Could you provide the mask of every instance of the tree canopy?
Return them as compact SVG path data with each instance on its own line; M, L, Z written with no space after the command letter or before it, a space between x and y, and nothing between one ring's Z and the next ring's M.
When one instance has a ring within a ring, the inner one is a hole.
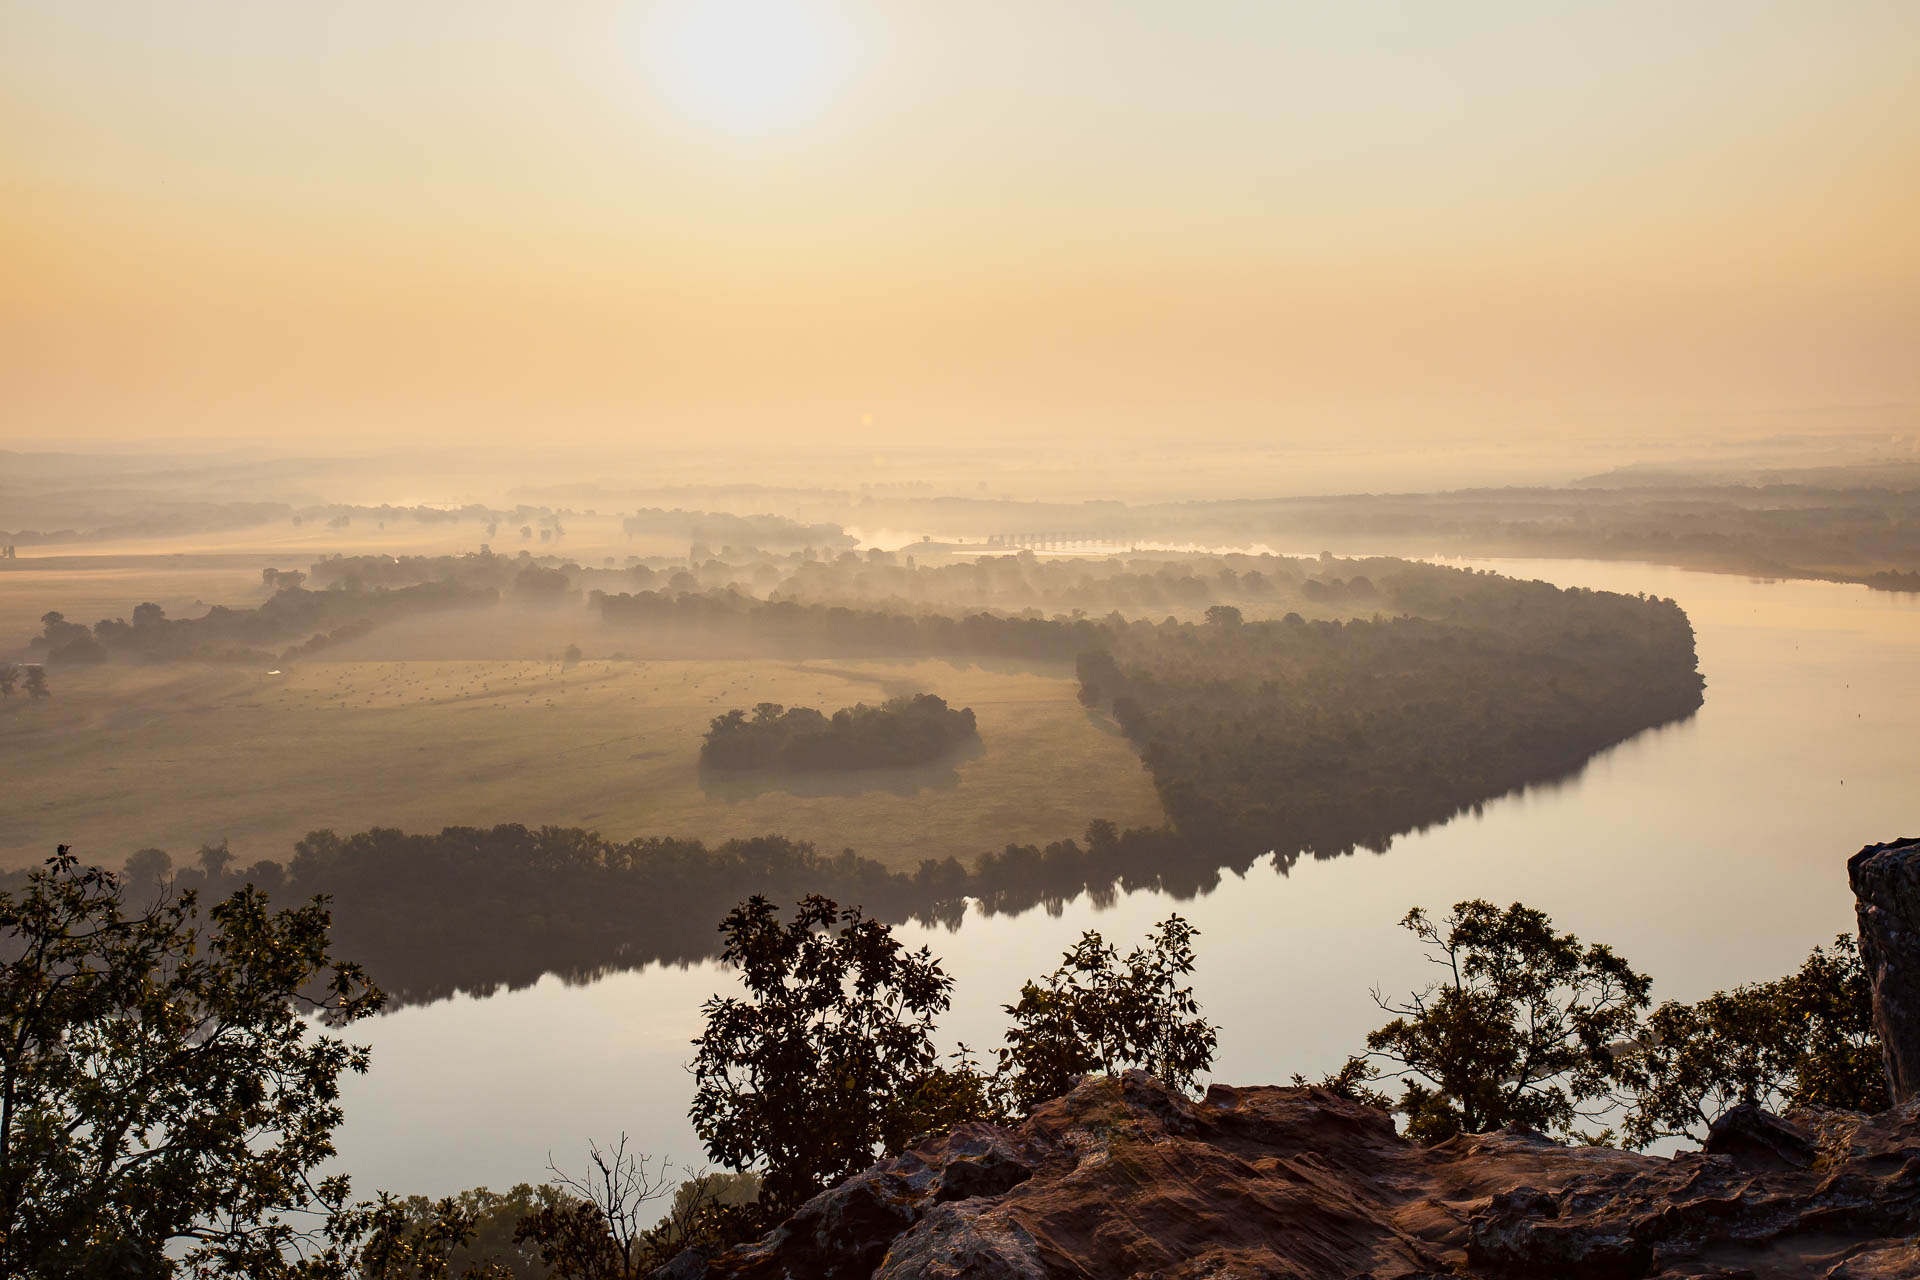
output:
M0 1274L169 1275L180 1260L205 1274L272 1274L306 1233L297 1221L345 1201L345 1182L310 1182L316 1167L333 1153L340 1075L367 1069L367 1051L315 1030L303 1011L334 1027L370 1016L384 998L359 968L329 955L329 915L322 900L273 913L260 893L248 886L202 913L191 893L132 911L114 874L83 867L64 845L19 895L0 893L0 945L7 960L0 986Z
M916 1132L915 1118L902 1103L914 1083L934 1066L933 1019L949 1007L951 980L926 948L910 953L884 924L818 895L808 895L785 925L768 899L756 895L725 917L722 963L737 970L748 995L710 998L701 1008L707 1020L693 1067L697 1087L690 1116L711 1158L736 1170L764 1166L763 1202L774 1215L786 1213L826 1186L867 1167L880 1149L896 1148Z
M1427 1143L1516 1123L1564 1137L1580 1137L1575 1127L1612 1109L1614 1088L1624 1080L1615 1049L1632 1040L1649 998L1650 982L1604 944L1583 945L1574 934L1557 931L1544 913L1517 903L1503 910L1482 899L1460 903L1439 923L1416 907L1401 921L1430 951L1429 960L1442 967L1442 980L1399 1003L1378 1001L1397 1017L1366 1037L1369 1050L1392 1065L1386 1074L1403 1085L1396 1107L1405 1117L1408 1136Z
M1020 1112L1067 1091L1076 1076L1138 1068L1177 1088L1188 1088L1211 1065L1218 1029L1201 1017L1191 988L1178 983L1194 969L1193 928L1177 914L1160 923L1146 944L1120 959L1115 948L1094 931L1086 931L1052 974L1024 984L1018 1000L1004 1009L1015 1021L998 1056L1010 1102Z
M1800 970L1777 979L1716 993L1696 1003L1665 1002L1648 1018L1628 1062L1633 1101L1624 1125L1626 1140L1637 1146L1668 1137L1698 1137L1732 1106L1748 1103L1771 1107L1818 1105L1877 1112L1890 1105L1879 1042L1872 1022L1872 984L1852 935L1840 935L1830 951L1816 947Z

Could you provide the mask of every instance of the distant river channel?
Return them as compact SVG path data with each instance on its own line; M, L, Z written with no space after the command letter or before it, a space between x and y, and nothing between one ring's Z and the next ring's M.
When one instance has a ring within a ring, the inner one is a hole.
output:
M1284 877L1265 864L1192 902L1139 892L1098 911L1081 898L1055 917L1039 909L1017 917L969 916L956 931L902 929L911 945L929 944L957 982L941 1037L990 1052L1006 1029L1002 1006L1088 928L1126 948L1174 910L1199 927L1196 993L1222 1033L1213 1078L1237 1084L1276 1083L1333 1069L1383 1019L1368 992L1403 993L1433 975L1397 921L1415 904L1438 910L1472 897L1534 905L1586 939L1608 942L1654 979L1657 998L1686 998L1783 973L1854 923L1843 863L1861 844L1920 833L1920 597L1812 581L1762 581L1631 563L1554 560L1447 561L1553 583L1676 598L1695 625L1707 700L1695 717L1623 742L1562 783L1508 795L1436 828L1399 837L1387 851L1300 862ZM699 1003L731 982L717 965L649 967L573 988L551 977L523 991L408 1008L351 1029L374 1052L371 1072L346 1084L339 1167L353 1174L357 1190L432 1194L545 1179L549 1156L563 1170L582 1168L588 1143L628 1134L639 1149L695 1169L706 1163L688 1121L690 1040L700 1031Z

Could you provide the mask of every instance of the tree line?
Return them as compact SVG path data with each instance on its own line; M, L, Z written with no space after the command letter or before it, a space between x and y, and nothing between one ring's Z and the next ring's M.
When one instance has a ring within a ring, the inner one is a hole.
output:
M923 693L893 698L875 707L862 704L836 710L830 718L814 708L760 703L750 713L737 707L713 719L699 754L703 767L726 771L777 769L789 771L842 770L916 765L936 760L978 733L972 708L950 708L939 695Z
M1492 606L1459 600L1449 621L1407 616L1338 622L1243 622L1232 608L1217 607L1204 627L1111 626L1104 644L1078 656L1082 701L1109 710L1149 769L1172 828L1188 841L1223 848L1337 854L1359 846L1378 849L1399 833L1428 825L1520 786L1563 777L1601 748L1696 711L1703 698L1691 627L1677 604L1587 592L1530 591L1516 583Z
M135 607L130 618L99 619L90 627L53 610L42 616L42 633L28 642L51 663L100 663L117 656L153 661L224 661L269 663L306 652L343 637L336 633L353 628L356 635L382 622L420 612L479 607L496 603L500 594L494 589L439 582L392 589L310 591L296 585L279 591L270 599L251 610L214 606L199 618L168 618L162 606L148 601Z

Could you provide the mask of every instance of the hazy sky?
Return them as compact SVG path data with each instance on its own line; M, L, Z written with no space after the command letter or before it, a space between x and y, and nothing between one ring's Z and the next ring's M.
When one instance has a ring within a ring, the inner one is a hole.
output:
M674 443L714 432L803 441L863 437L1069 441L1086 436L1303 440L1609 433L1651 437L1727 430L1920 425L1920 3L1903 0L1323 3L1085 0L690 0L689 4L474 0L0 0L0 432L20 438L243 436L272 440L323 429L357 440L568 439Z

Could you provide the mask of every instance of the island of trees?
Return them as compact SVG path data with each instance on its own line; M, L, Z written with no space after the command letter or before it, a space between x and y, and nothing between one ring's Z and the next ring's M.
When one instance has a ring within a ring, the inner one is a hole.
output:
M831 717L811 707L786 708L771 702L760 703L750 712L737 708L713 719L700 753L704 767L727 771L765 770L814 771L913 766L934 761L978 733L972 708L953 709L938 695L924 693L893 698L875 707L862 703L835 711Z

